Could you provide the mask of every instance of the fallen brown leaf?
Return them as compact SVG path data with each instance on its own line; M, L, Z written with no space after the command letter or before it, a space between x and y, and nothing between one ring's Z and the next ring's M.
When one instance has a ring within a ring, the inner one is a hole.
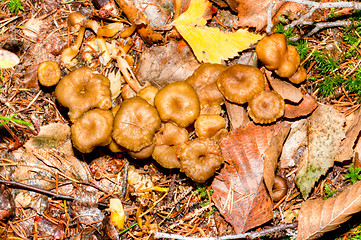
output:
M222 150L222 154L226 159L226 164L212 183L212 187L214 191L213 196L214 203L224 217L233 227L236 233L241 233L260 225L266 222L272 218L272 211L273 203L263 180L264 168L264 156L271 143L278 147L279 143L277 139L273 144L272 140L281 133L283 137L285 127L288 128L288 123L282 122L267 126L256 125L250 121L245 127L236 129L228 136L222 139L220 143ZM276 154L274 156L269 152L268 158L272 159Z
M301 117L305 116L311 113L315 110L318 105L317 101L311 96L307 94L305 94L301 102L297 104L287 103L285 103L285 112L284 117L290 119Z
M307 200L306 202L302 203L300 213L298 219L298 234L296 240L316 239L325 233L333 230L339 227L341 223L346 221L354 214L361 210L361 181L358 181L340 194L334 197L329 198L325 200L318 199L314 200Z
M151 82L155 87L161 88L170 83L176 81L183 81L193 74L194 70L198 68L200 64L198 62L195 58L193 54L187 44L183 41L178 42L172 41L167 44L163 46L154 46L143 52L140 59L140 62L137 67L135 74L140 82L143 83L147 81Z

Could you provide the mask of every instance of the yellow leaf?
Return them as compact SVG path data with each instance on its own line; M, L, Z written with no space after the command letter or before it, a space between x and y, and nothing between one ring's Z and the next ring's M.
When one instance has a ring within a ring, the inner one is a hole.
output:
M204 17L204 15L207 11L212 5L211 3L206 0L192 0L190 3L188 10L179 16L176 20L172 22L172 25L176 26L177 25L182 25L197 26L195 25L201 26L206 25L207 21Z
M110 216L110 221L119 229L123 229L124 227L125 219L125 215L122 204L120 200L113 198L115 199L110 199L109 209L111 213Z
M221 31L217 28L203 27L193 27L182 25L177 25L176 27L178 31L191 47L195 55L200 62L216 63L221 63L222 60L235 57L241 51L248 48L250 45L255 43L262 38L262 35L254 34L247 31L248 30L241 29L236 32L232 33L226 33Z
M188 10L171 23L188 43L192 49L198 61L212 63L221 63L223 60L235 57L240 52L250 47L250 45L255 43L263 37L262 35L250 33L247 30L241 29L236 32L230 33L223 32L217 28L213 28L204 26L206 23L206 17L212 4L206 0L192 0L188 9Z

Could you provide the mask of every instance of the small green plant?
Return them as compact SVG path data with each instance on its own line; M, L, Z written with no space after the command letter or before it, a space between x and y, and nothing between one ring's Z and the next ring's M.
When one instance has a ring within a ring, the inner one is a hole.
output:
M10 12L15 14L16 16L19 10L24 10L22 5L21 0L10 0L8 3L8 7Z
M345 174L343 175L345 180L345 181L349 181L353 184L359 180L361 180L361 174L360 176L361 168L361 167L354 167L354 166L352 163L348 169L349 173L350 174Z
M203 202L199 205L202 207L206 206L211 203L212 199L211 198L213 191L212 189L208 190L205 185L206 184L197 183L197 189L195 190L196 194L197 192L199 197Z
M33 125L29 122L19 119L13 118L18 114L13 114L13 115L9 117L5 116L0 116L0 120L2 120L2 122L0 122L0 126L1 126L10 122L12 122L25 125L29 127L29 128L33 130L35 129Z
M306 59L306 58L310 52L310 47L308 45L308 41L306 40L302 40L295 42L291 42L290 44L295 46L300 56L301 62Z
M329 187L327 183L325 183L324 186L324 193L325 193L323 197L323 199L326 199L332 197L337 191L338 190L333 190Z
M275 32L273 33L279 33L285 35L285 36L287 39L287 44L288 44L292 43L288 40L296 36L295 31L295 30L296 29L292 28L286 30L284 29L284 25L280 24L279 24L275 26L273 31Z

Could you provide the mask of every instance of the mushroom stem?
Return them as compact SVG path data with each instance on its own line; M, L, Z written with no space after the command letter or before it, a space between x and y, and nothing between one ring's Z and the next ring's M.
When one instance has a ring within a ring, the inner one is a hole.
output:
M135 76L129 65L123 56L126 54L122 54L114 57L117 61L117 65L120 70L122 73L125 79L125 80L132 89L137 93L147 85L146 83L145 86L141 86L139 82ZM121 51L123 50L124 51L121 47L120 49Z
M111 56L109 52L108 48L106 44L106 42L104 38L100 36L97 36L96 38L98 46L99 46L101 53L101 57L102 57L104 61L103 62L104 65L107 65L108 62L111 61Z

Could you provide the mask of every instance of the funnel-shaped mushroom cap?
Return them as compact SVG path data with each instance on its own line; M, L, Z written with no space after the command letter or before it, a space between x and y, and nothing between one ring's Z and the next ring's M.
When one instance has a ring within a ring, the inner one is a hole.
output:
M199 116L195 122L194 127L195 127L195 131L198 137L211 138L217 134L220 130L225 128L226 126L226 122L224 118L222 116L214 114L203 114Z
M121 105L118 111L115 116L112 136L115 141L120 145L125 148L131 151L137 152L148 146L152 144L152 140L156 131L160 128L161 124L161 120L158 113L156 109L145 100L139 97L132 97L132 98L125 100Z
M179 150L178 156L180 160L181 165L180 170L183 172L194 181L199 182L204 182L215 174L215 170L219 169L224 160L223 156L221 154L221 149L215 140L206 138L199 138L182 144Z
M161 118L165 122L171 121L175 123L181 127L186 127L195 121L199 114L200 110L200 105L199 100L197 94L193 88L189 83L182 81L174 82L169 84L159 91L155 97L154 102L155 106L157 109Z
M189 137L188 135L188 131L184 128L179 127L172 123L165 123L159 130L155 135L156 146L153 152L152 156L162 167L167 168L179 168L180 164L179 160L177 156L177 152L179 145L187 141Z
M61 71L59 66L56 62L50 61L46 61L39 64L37 72L38 76L38 79L41 85L48 87L56 85L59 81L61 77Z
M242 104L247 102L261 93L264 89L265 85L265 81L263 75L259 69L255 67L247 65L236 64L226 69L226 70L219 74L217 82L217 86L226 99L230 101L235 103Z
M219 90L217 86L217 78L219 74L227 68L227 66L219 64L204 63L199 66L194 72L186 81L191 84L197 93L200 101L201 109L208 108L206 107L220 105L224 102L224 98L222 94Z
M79 118L71 127L71 136L74 147L78 149L80 152L87 153L91 152L96 146L105 146L111 142L111 137L113 121L113 115L110 110L93 109L88 111Z
M281 77L289 78L290 77L295 73L298 68L300 64L300 58L299 54L297 50L294 46L290 45L288 45L286 54L283 59L279 68L277 69L275 69L275 73Z
M111 100L110 83L107 78L100 74L93 74L92 70L86 67L82 67L73 71L61 79L58 84L55 90L55 94L59 103L65 107L69 108L69 112L68 114L70 118L73 122L78 118L84 113L89 110L93 108L98 108L103 110L107 110L111 108L112 104Z
M260 95L253 99L249 102L247 110L249 115L254 122L262 124L267 124L275 121L284 115L284 100L279 94L274 91L270 91L266 90L260 94Z
M272 70L278 69L281 65L282 60L286 54L287 50L287 44L286 37L282 34L274 34L263 37L257 44L256 49L256 53L259 60L264 64L267 69Z

